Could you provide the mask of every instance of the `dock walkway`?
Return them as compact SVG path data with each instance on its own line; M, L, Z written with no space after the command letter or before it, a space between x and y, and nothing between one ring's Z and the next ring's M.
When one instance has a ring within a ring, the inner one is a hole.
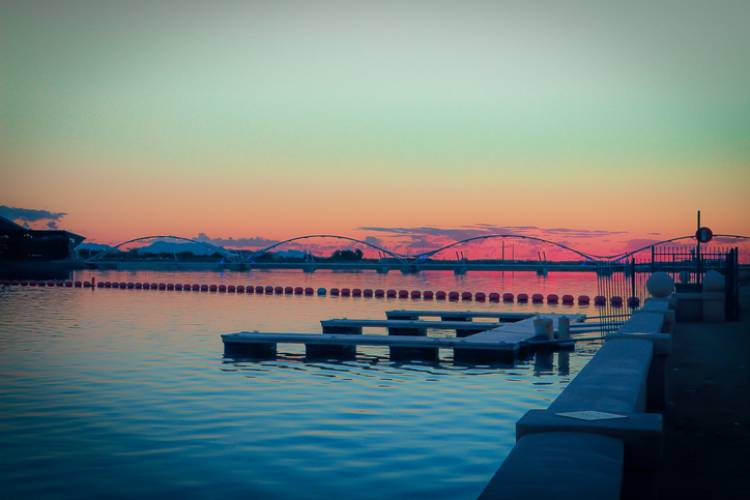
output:
M392 358L397 360L414 359L437 360L439 349L453 349L455 361L500 362L512 362L522 349L541 347L570 346L570 341L549 341L536 344L533 320L538 316L552 319L555 330L561 315L555 314L541 314L515 323L490 323L393 320L329 320L320 322L325 330L354 328L352 332L314 334L290 332L240 332L221 335L226 354L231 356L244 355L263 357L275 356L277 344L305 344L307 356L320 357L354 357L358 345L388 347ZM360 330L364 326L384 326L392 330L405 329L417 330L427 328L455 329L483 327L487 324L489 328L467 337L434 338L423 335L405 335L401 333L386 335L363 335ZM565 315L576 321L582 320L584 315Z
M519 312L497 311L457 311L435 310L402 309L385 311L388 319L400 319L404 318L417 319L423 317L438 317L444 320L452 320L459 319L463 321L467 321L476 318L489 318L496 319L500 322L513 322L534 317L539 313Z

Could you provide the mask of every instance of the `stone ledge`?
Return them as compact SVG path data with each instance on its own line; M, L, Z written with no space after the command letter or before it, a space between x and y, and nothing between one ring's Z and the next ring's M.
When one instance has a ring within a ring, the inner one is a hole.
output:
M654 347L654 354L659 355L667 355L671 353L672 349L672 336L669 334L661 333L639 332L633 332L614 333L606 339L608 341L612 340L631 339L640 339L653 341Z
M526 500L539 498L580 500L587 499L615 500L620 498L623 472L624 446L621 440L596 434L572 432L551 432L540 434L530 434L520 439L509 455L487 485L479 498L483 500Z
M663 434L662 415L649 413L629 413L626 418L590 421L560 416L553 412L546 410L530 410L516 423L516 437L519 442L524 436L531 434L555 432L576 432L596 434L622 440L625 444L625 462L640 467L648 467L657 465L660 461L663 453Z

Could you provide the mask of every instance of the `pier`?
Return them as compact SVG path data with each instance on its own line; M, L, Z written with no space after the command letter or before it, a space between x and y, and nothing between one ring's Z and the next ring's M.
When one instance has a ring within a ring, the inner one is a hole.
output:
M402 309L385 311L388 319L417 319L425 317L438 317L445 321L470 321L475 318L490 318L495 319L499 322L514 322L534 317L537 313L498 311L456 311L434 310Z
M570 348L574 341L568 338L537 338L534 321L538 318L551 320L551 327L557 332L562 317L574 322L580 322L586 319L584 315L539 314L513 323L488 323L461 321L368 320L350 320L338 319L321 321L324 333L318 334L290 332L240 332L221 335L227 356L271 357L276 355L277 344L305 344L308 357L327 357L350 358L356 355L356 345L388 347L393 360L438 360L440 349L452 349L456 362L495 362L512 363L521 353L533 349ZM458 332L471 331L472 335L444 338L429 337L424 332L428 329L450 329ZM389 329L389 335L362 335L362 327L383 327ZM439 314L446 314L450 311L435 311Z

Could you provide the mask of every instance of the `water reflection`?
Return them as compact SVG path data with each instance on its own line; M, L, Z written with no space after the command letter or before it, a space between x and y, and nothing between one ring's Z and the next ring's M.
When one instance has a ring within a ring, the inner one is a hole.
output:
M594 345L558 358L556 371L543 359L522 359L513 366L457 364L448 355L435 363L391 361L382 348L360 348L355 359L347 361L306 361L304 347L286 346L275 360L251 361L223 357L219 333L246 330L319 332L321 317L384 317L385 310L403 306L404 302L382 300L116 290L11 287L0 290L0 440L3 444L0 472L4 496L11 498L93 498L117 494L126 497L202 494L227 498L331 497L364 498L476 498L515 441L514 424L529 409L546 407L596 350ZM467 303L423 304L419 307L466 309L506 307L502 305ZM216 282L217 274L179 274L175 282ZM136 274L131 280L168 281L171 277ZM282 274L305 280L304 273ZM238 279L234 273L225 273L223 279Z

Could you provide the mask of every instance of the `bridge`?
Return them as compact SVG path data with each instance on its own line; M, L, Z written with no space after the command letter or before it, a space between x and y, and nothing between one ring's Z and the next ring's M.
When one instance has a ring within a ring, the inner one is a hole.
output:
M358 270L366 269L387 272L392 269L399 269L405 272L415 272L423 270L451 270L458 273L469 271L535 271L542 274L552 271L592 271L602 266L624 266L627 261L642 252L651 251L657 247L679 242L696 240L694 235L681 236L655 242L630 251L612 255L598 255L578 249L564 243L533 236L500 233L470 237L452 242L431 250L411 255L398 252L372 242L344 235L328 234L314 234L298 236L279 241L253 251L228 249L207 241L173 235L151 235L126 240L85 260L86 264L96 267L100 264L117 260L117 255L125 245L147 241L172 240L200 245L221 256L220 265L230 268L247 269L253 268L286 269L301 269L311 272L317 269ZM493 240L513 239L548 245L567 251L576 256L581 260L564 262L546 261L489 259L475 260L462 259L456 260L442 260L433 258L446 250L475 242ZM260 260L261 257L280 247L300 241L319 238L339 240L356 245L361 245L378 252L379 258L354 261L337 261L311 258L296 262ZM745 241L750 239L747 235L718 234L714 236ZM680 263L674 263L673 270L681 270Z

